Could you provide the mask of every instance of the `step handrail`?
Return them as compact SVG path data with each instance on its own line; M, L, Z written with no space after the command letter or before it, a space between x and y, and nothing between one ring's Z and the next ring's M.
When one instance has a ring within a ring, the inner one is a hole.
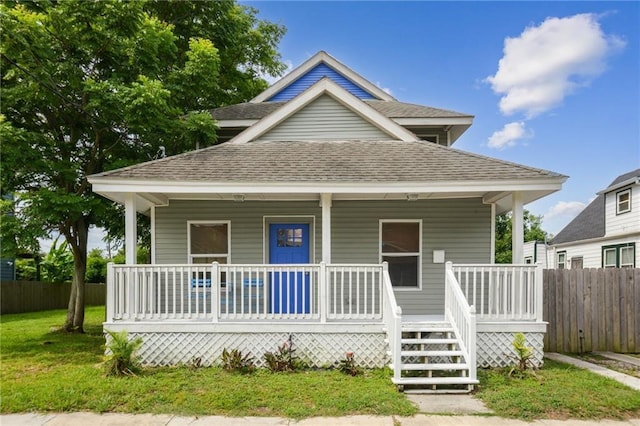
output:
M383 302L383 320L387 329L387 333L391 355L391 361L393 368L393 377L395 383L401 378L401 349L402 327L402 308L397 304L390 277L387 262L383 262L383 289L384 293Z

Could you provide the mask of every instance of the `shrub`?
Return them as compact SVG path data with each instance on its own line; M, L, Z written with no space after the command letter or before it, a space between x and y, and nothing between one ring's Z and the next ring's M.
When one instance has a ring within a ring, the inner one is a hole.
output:
M243 355L240 350L236 349L229 351L225 347L222 354L222 368L227 371L235 372L239 372L245 374L253 372L255 369L253 358L249 353Z
M515 333L512 345L517 355L511 357L516 360L516 365L512 367L509 373L509 377L515 373L521 377L526 375L528 371L534 372L535 367L533 360L533 348L526 346L526 341L524 333Z
M345 359L339 361L338 369L345 374L353 376L356 376L362 373L361 369L356 365L355 361L354 352L346 352Z
M142 370L137 355L137 350L142 346L142 339L139 337L129 341L127 331L115 332L107 330L107 332L111 338L107 346L110 353L106 358L105 363L108 376L134 376Z
M275 372L295 371L301 367L301 363L295 355L295 350L293 346L291 338L280 346L279 346L276 352L268 352L264 354L264 358L267 364L268 369Z

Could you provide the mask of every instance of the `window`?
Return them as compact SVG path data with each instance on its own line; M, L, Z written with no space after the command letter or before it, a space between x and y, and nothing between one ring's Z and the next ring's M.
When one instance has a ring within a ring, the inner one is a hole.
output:
M617 211L616 209L617 214L627 213L631 211L631 189L627 189L617 193Z
M225 264L230 262L230 222L227 221L223 222L188 222L189 231L188 238L189 251L188 255L190 263L211 263L215 261Z
M421 263L421 221L417 220L386 220L380 222L380 256L382 261L388 262L390 278L394 287L409 289L413 288L416 289L420 287Z
M526 256L524 260L525 264L533 264L533 260L532 256Z
M627 243L623 244L608 246L604 246L602 249L602 264L604 268L627 267L635 268L635 243Z
M558 252L557 255L557 268L560 269L565 269L566 267L566 261L567 257L566 252L562 251L564 252Z

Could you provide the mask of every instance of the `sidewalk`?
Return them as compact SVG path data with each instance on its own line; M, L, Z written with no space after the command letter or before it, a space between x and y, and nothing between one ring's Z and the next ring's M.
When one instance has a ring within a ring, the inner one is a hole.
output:
M398 426L456 426L460 425L475 426L589 426L593 425L604 426L640 426L640 419L621 421L605 420L601 421L557 420L539 420L528 422L491 416L449 415L431 415L421 414L411 417L380 416L318 417L298 421L284 418L260 417L234 418L218 416L190 417L167 415L157 415L143 414L139 415L125 414L66 413L54 414L29 414L0 415L0 425L5 426L124 426L132 425L141 426Z

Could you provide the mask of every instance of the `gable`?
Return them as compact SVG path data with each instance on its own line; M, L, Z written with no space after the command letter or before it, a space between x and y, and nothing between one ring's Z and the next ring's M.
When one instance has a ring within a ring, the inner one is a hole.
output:
M257 140L277 140L281 141L302 140L336 140L353 139L384 140L393 138L393 136L381 130L350 109L346 107L332 97L326 94L319 97L269 131L260 136Z
M320 63L301 76L296 80L270 98L269 101L289 101L298 95L324 77L331 79L335 83L353 95L362 100L367 100L376 99L373 95L369 93L349 79L336 71L324 63Z

